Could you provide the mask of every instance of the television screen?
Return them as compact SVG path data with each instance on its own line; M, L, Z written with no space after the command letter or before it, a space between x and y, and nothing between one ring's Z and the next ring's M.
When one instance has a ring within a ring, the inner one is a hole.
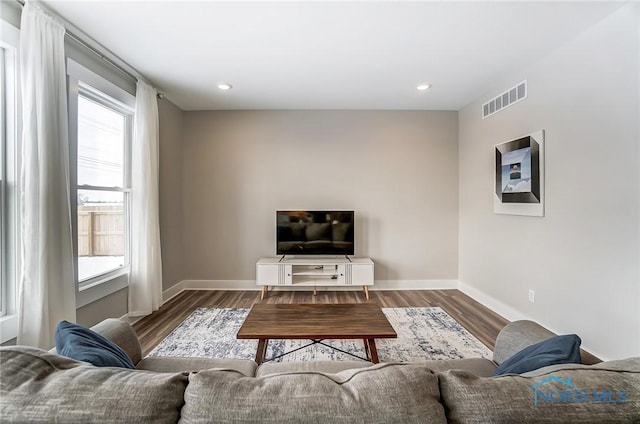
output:
M355 255L354 233L355 221L354 211L301 211L276 211L277 224L276 241L276 254L281 255Z

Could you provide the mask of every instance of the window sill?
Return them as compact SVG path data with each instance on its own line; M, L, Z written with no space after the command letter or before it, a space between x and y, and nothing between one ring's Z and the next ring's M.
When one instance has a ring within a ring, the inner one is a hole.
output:
M8 341L17 337L18 317L15 313L11 315L7 315L0 317L0 343L4 343Z
M119 269L109 274L80 283L78 291L76 295L76 308L80 308L127 287L129 283L129 267L128 266Z
M129 267L124 267L106 276L83 283L76 296L76 308L80 308L118 291L128 287L129 277ZM18 318L18 314L11 314L0 317L0 343L4 343L17 337Z

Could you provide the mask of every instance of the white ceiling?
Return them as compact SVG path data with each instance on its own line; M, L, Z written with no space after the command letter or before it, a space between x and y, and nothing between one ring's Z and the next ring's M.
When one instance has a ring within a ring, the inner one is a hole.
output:
M620 7L623 3L605 2L335 2L92 1L44 1L46 5L143 74L174 103L184 110L233 109L389 109L458 110L488 91L499 78L526 67ZM220 81L232 84L233 90L224 93L215 87ZM419 93L414 87L423 82L434 84L430 90Z

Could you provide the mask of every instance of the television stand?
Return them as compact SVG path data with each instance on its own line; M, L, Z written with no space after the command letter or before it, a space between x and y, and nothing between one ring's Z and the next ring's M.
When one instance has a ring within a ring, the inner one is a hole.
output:
M285 288L302 287L313 287L313 294L317 296L317 287L335 287L362 286L366 299L369 299L369 292L368 288L374 284L374 264L370 258L349 258L348 256L331 258L315 257L283 257L262 257L256 264L256 284L262 286L261 295L263 300L271 285Z

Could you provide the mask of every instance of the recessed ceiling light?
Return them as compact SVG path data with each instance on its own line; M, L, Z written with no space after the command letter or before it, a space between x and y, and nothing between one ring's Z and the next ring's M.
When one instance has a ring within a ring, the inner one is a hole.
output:
M221 83L216 86L221 90L230 90L232 87L232 85L227 83Z
M430 88L431 86L431 84L421 84L416 87L418 91L424 91Z

